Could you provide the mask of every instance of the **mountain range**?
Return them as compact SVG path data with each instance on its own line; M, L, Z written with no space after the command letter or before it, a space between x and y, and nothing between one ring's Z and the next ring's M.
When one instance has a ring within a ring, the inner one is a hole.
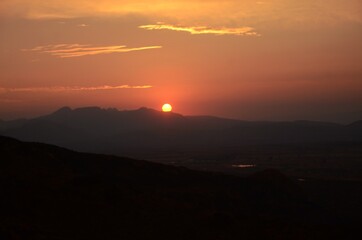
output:
M89 107L74 109L64 107L51 114L31 119L22 119L10 121L0 121L0 135L14 137L21 140L47 143L82 151L104 153L131 155L136 152L152 152L173 150L196 149L204 147L235 147L247 145L270 144L328 143L337 142L362 142L362 121L358 121L348 125L325 122L303 121L281 122L259 122L245 121L207 116L185 116L171 112L167 113L145 108L127 111L120 111L116 109L102 109L98 107Z

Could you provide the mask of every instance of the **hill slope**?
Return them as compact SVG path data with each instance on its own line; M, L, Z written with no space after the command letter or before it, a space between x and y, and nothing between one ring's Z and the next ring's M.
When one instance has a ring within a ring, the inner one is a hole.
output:
M7 239L242 239L328 239L341 237L344 232L339 220L330 213L307 201L303 193L295 183L273 171L259 174L251 178L241 178L217 174L211 174L136 160L103 155L80 153L53 146L36 143L26 143L0 136L0 189L1 193L0 208L2 215L0 222L0 237Z

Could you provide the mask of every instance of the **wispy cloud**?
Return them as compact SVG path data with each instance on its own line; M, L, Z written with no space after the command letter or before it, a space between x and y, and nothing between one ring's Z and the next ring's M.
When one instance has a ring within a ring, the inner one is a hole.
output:
M88 27L89 25L83 23L81 24L76 25L79 27Z
M29 49L21 49L24 51L31 51L35 52L46 53L59 58L66 58L79 57L93 55L103 54L118 53L124 53L128 52L145 50L156 49L162 48L162 46L147 46L143 47L129 48L125 45L105 46L95 46L87 44L88 45L80 44L58 44L54 45L39 46Z
M167 24L159 23L158 24L150 25L145 25L139 26L139 28L149 30L169 30L176 31L187 32L191 34L203 34L224 35L228 35L249 36L260 36L260 34L255 31L254 28L250 27L228 28L226 27L218 28L203 26L183 26Z
M300 27L304 27L309 30L311 26L323 26L327 24L342 22L353 22L362 23L362 16L361 12L362 0L306 0L302 1L298 0L215 0L200 0L196 1L186 0L144 0L76 0L0 0L0 17L18 17L34 19L60 19L114 16L134 14L145 16L151 19L173 19L185 23L191 24L203 22L206 26L211 23L216 24L227 24L231 22L251 26L255 26L259 23L264 24L276 21L274 27L280 28L281 24L290 26L294 29L296 24ZM300 25L301 22L305 24Z
M17 92L57 92L76 91L88 91L107 90L128 89L145 89L152 88L152 86L150 85L135 85L137 86L129 85L121 85L115 86L103 85L105 86L85 87L78 86L68 87L61 86L51 87L36 87L16 88L0 88L0 93Z

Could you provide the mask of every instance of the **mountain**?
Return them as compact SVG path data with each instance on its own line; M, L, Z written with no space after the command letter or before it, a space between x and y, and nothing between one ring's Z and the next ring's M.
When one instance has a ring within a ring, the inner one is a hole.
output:
M0 131L4 131L8 129L11 129L18 128L24 125L27 121L27 119L18 119L16 120L8 121L0 120Z
M1 193L0 204L1 217L0 224L0 239L158 239L318 239L340 239L349 235L345 228L352 225L340 221L333 213L334 209L326 209L310 201L298 184L274 170L268 170L247 178L236 177L215 173L207 173L114 156L81 153L46 144L22 142L14 139L0 136L0 189Z
M90 107L74 109L64 107L51 114L34 119L2 122L0 124L0 132L4 135L28 141L34 141L48 143L70 148L77 150L116 154L130 155L141 152L179 151L209 147L219 148L228 147L236 147L244 145L273 144L318 143L345 142L362 141L362 131L356 130L360 124L356 123L347 126L333 123L305 121L283 122L253 122L219 118L208 116L185 116L175 113L166 113L146 108L129 111L120 111L116 109L102 109L98 107Z

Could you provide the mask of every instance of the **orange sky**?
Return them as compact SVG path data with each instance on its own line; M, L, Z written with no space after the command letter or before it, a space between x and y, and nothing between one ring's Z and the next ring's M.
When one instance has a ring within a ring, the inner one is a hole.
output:
M184 0L169 1L159 0L148 1L112 0L97 1L87 0L1 0L0 8L0 119L10 119L20 117L29 117L47 113L65 105L76 107L95 105L103 107L115 107L119 109L131 109L143 106L159 109L166 102L172 103L174 111L189 115L213 115L250 120L290 120L301 119L342 121L347 122L362 118L362 2L358 0L305 0L225 1L203 0L196 1Z

